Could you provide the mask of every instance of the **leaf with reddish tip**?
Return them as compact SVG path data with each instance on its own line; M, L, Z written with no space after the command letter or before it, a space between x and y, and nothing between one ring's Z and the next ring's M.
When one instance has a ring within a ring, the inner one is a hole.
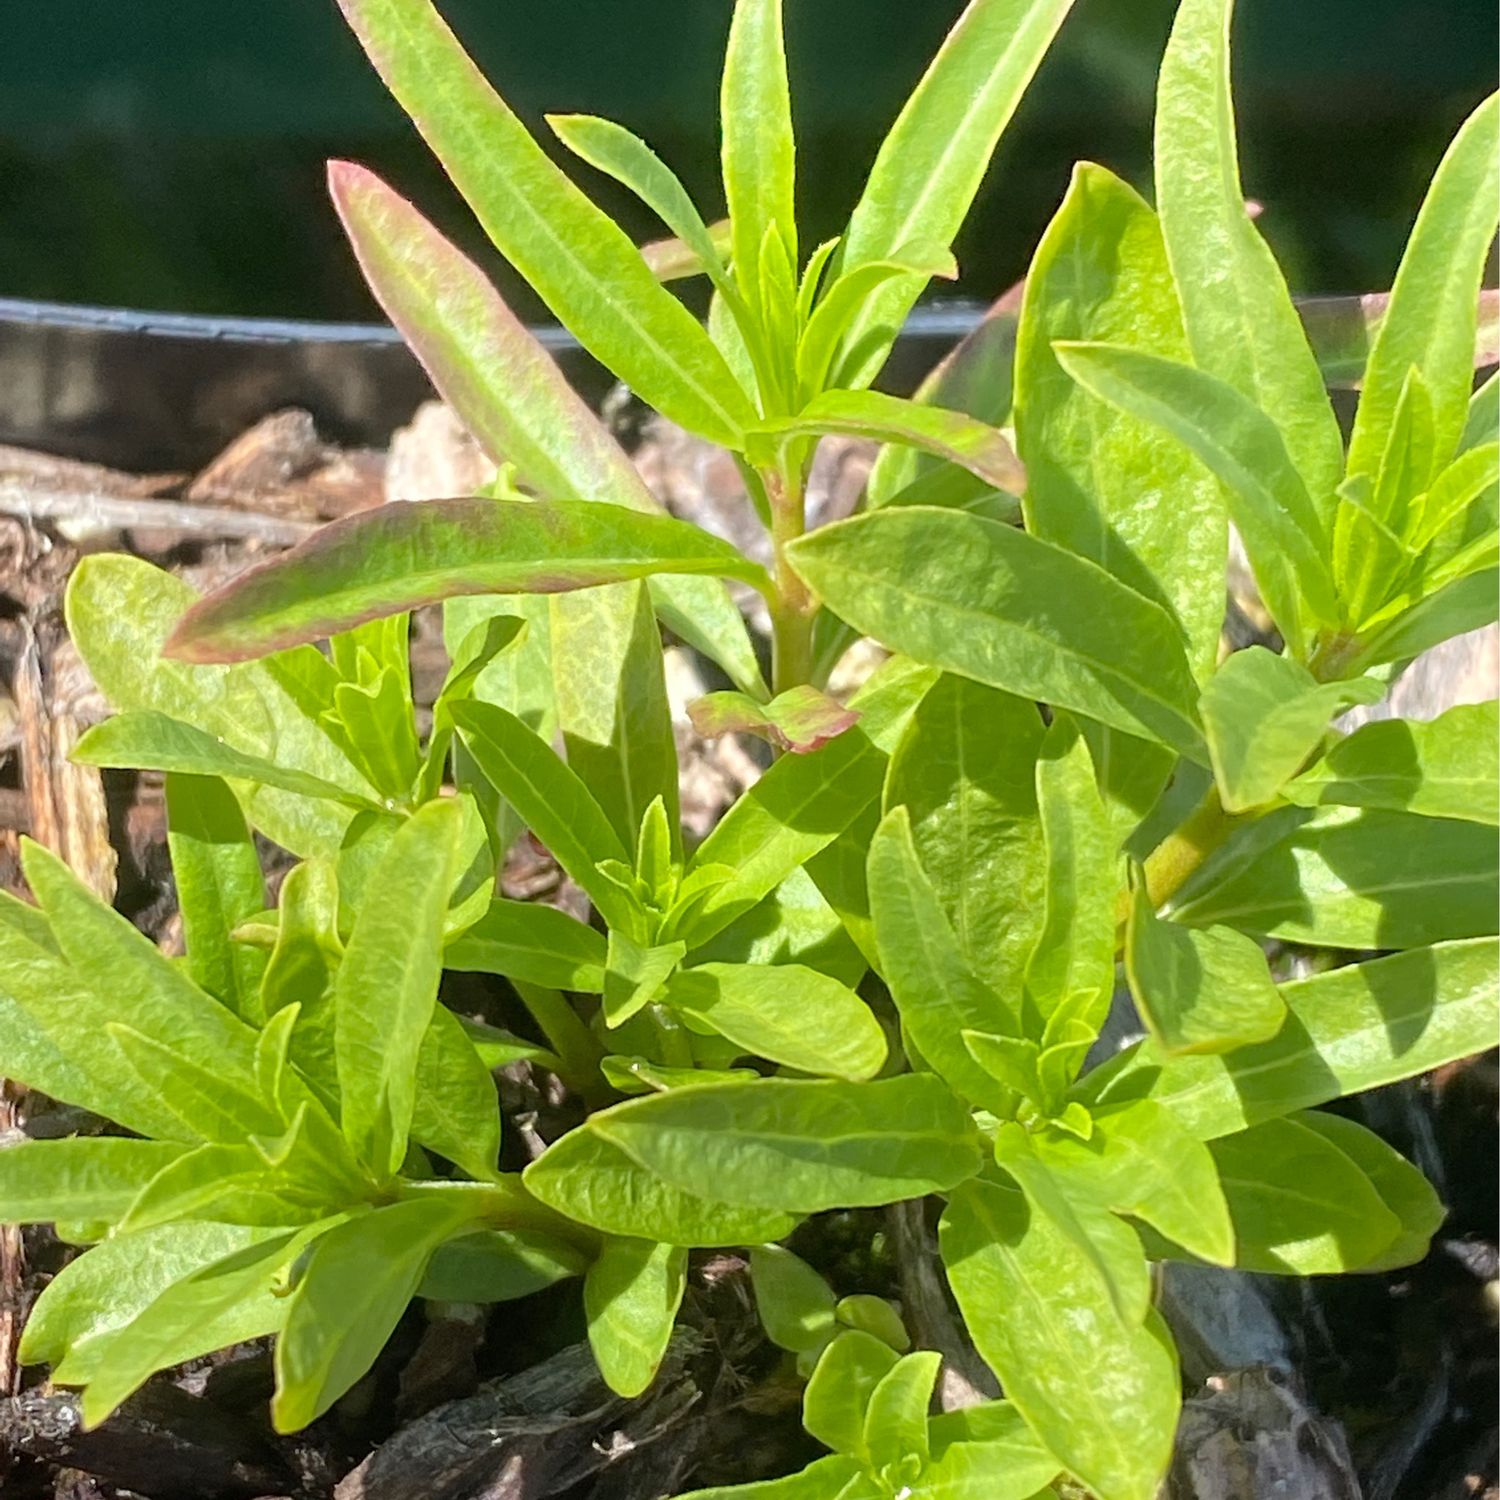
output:
M748 398L698 320L657 281L631 240L560 171L479 71L429 0L340 0L341 9L385 83L413 121L497 247L586 348L664 415L710 440L734 447L756 416Z
M1019 494L1024 487L1024 473L1009 443L998 429L962 413L875 392L833 390L814 398L797 415L765 423L751 436L751 442L807 435L840 434L910 445L956 463L997 488Z
M469 498L383 506L333 523L284 555L255 567L191 607L165 643L167 656L198 662L247 660L298 643L315 641L369 620L463 594L557 593L662 574L694 574L736 578L768 593L772 586L764 570L727 544L682 521L584 501L527 502Z
M371 172L353 163L333 160L327 168L330 193L367 283L442 394L491 459L514 463L521 478L545 498L596 497L644 511L658 507L625 453L563 376L539 342L509 308L478 266L447 240L414 207Z
M779 695L768 704L762 704L742 693L726 691L708 694L689 705L689 715L696 731L706 739L733 732L751 733L782 749L803 755L815 750L852 726L861 715L812 685L801 685Z
M576 392L536 337L519 321L482 272L411 205L367 170L345 161L329 164L330 192L368 284L443 396L496 463L513 463L521 480L542 499L586 498L653 514L661 509L621 447ZM652 599L667 625L722 666L740 688L756 693L764 688L740 613L717 578L656 579Z

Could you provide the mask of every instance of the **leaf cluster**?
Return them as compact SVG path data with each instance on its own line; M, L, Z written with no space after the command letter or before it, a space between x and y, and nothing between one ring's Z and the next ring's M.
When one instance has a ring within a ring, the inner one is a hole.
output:
M1229 84L1229 0L1182 0L1159 78L1155 208L1107 170L1084 163L1035 253L1018 320L990 319L908 400L871 389L904 316L949 251L1000 134L1069 8L1068 0L972 0L897 119L840 238L801 245L780 0L737 0L723 84L724 223L698 211L664 162L617 124L575 115L549 121L562 146L639 194L672 238L641 252L560 169L471 64L429 0L341 0L354 32L497 246L586 347L659 412L733 453L766 534L768 566L659 507L624 454L473 265L372 173L334 163L332 196L372 290L503 474L491 493L381 509L337 524L203 599L144 562L95 556L78 568L67 601L72 636L117 713L79 743L80 761L164 772L186 956L168 959L38 847L24 855L37 906L0 901L0 1071L112 1122L107 1132L0 1151L0 1213L88 1245L41 1297L21 1346L101 1420L154 1371L245 1338L276 1337L275 1423L288 1431L321 1415L363 1375L412 1298L500 1302L577 1275L592 1349L615 1391L644 1391L665 1352L696 1249L746 1247L761 1320L805 1382L804 1425L829 1453L798 1474L697 1500L1024 1500L1076 1481L1102 1500L1147 1500L1167 1466L1182 1393L1172 1338L1153 1303L1153 1264L1184 1261L1298 1276L1387 1269L1420 1259L1444 1209L1414 1166L1327 1103L1473 1053L1493 1041L1496 980L1496 704L1340 729L1417 652L1496 618L1496 383L1472 393L1480 277L1496 222L1497 101L1475 111L1440 164L1362 361L1348 442L1327 396L1353 357L1303 321L1243 202ZM942 1362L870 1286L836 1286L780 1243L819 1213L933 1199L946 1284L1006 1399L933 1415ZM697 846L684 838L661 627L718 666L729 685L691 707L699 732L759 734L781 754ZM492 1071L515 1062L555 1073L584 1118L512 1172ZM851 433L884 443L856 515L809 532L803 493L817 440ZM496 874L523 828L547 849L591 915L503 897ZM440 601L451 667L427 721L411 698L409 611ZM1221 651L1233 531L1268 616L1267 645ZM450 1009L443 972L497 975L528 1040ZM830 669L860 634L891 655L846 703L828 691ZM728 586L758 591L774 626L768 665ZM271 903L254 837L297 860ZM687 275L713 286L706 329L669 288ZM1111 1012L1140 1018L1139 1039L1113 1054L1099 1039ZM1311 954L1294 979L1272 942Z

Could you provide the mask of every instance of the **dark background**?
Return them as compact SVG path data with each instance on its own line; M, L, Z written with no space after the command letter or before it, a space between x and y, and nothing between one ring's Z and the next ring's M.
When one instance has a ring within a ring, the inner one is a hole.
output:
M0 295L211 313L366 319L374 316L323 196L322 158L347 155L375 166L474 251L477 235L413 132L366 65L330 0L12 0L0 45ZM1495 0L1241 0L1237 32L1237 85L1246 189L1267 206L1263 224L1300 292L1354 291L1386 286L1425 181L1455 126L1494 82L1498 38ZM503 93L533 125L545 109L612 115L646 136L683 177L709 217L718 216L716 80L732 0L446 0L444 11ZM965 294L987 298L1018 277L1078 158L1098 159L1147 188L1152 86L1173 0L1080 0L1003 143L985 190L958 244ZM960 6L960 0L787 0L806 244L838 232L882 133ZM580 167L584 183L643 240L659 231L622 190ZM537 313L502 270L499 279L528 315Z

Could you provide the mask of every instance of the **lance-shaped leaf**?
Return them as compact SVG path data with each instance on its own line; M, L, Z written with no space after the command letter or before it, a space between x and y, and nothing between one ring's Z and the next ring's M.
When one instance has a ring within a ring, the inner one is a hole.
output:
M1207 758L1193 705L1196 696L1179 626L1164 610L1069 551L978 516L924 507L891 508L819 529L787 548L796 569L829 607L858 630L919 661L1161 741L1200 763Z
M30 1140L0 1150L0 1211L6 1223L107 1223L122 1219L142 1190L160 1172L181 1157L188 1148L179 1143L111 1138L77 1137L59 1140Z
M916 852L907 808L897 806L882 822L869 849L869 893L882 974L900 1011L903 1028L921 1057L948 1081L959 1094L977 1105L999 1105L1003 1096L990 1075L972 1058L962 1040L962 1030L1017 1033L1021 1021L1013 999L1009 1005L971 968Z
M779 694L769 703L762 703L739 692L718 692L705 695L689 704L689 716L697 733L708 739L734 732L755 734L781 749L797 754L811 753L853 725L860 714L808 683Z
M685 955L685 944L680 942L651 946L638 945L622 931L616 930L609 934L607 963L604 979L602 1014L608 1027L620 1026L658 998L667 979Z
M87 1376L91 1357L87 1351L105 1346L108 1334L127 1325L173 1284L249 1245L284 1236L285 1231L258 1227L195 1222L160 1226L107 1239L71 1260L48 1284L29 1312L17 1354L24 1363L59 1365L66 1358ZM239 1335L232 1329L225 1343L233 1343ZM262 1310L256 1307L252 1321L257 1320Z
M628 237L561 173L478 71L429 0L342 0L342 9L384 81L415 123L495 244L585 347L661 412L711 440L733 446L754 415L746 396L698 322L655 278Z
M1008 425L1012 410L1012 380L1016 339L1016 315L1003 297L921 382L912 398L920 402L966 413L998 428ZM877 456L866 486L866 507L872 509L888 504L964 504L995 493L965 470L904 445L886 445Z
M1019 996L1021 976L1041 925L1045 864L1036 803L1036 759L1043 735L1043 722L1034 703L950 673L942 675L917 707L893 755L883 794L886 807L908 809L914 852L949 920L959 948L990 988L1009 998Z
M766 1335L779 1347L796 1353L816 1351L825 1346L836 1334L835 1309L837 1298L826 1280L805 1261L781 1246L770 1244L752 1247L749 1262L756 1308Z
M128 920L99 901L57 857L28 840L22 844L22 869L74 974L98 997L87 1008L96 1030L112 1019L135 1029L225 1085L254 1093L255 1031L210 997ZM70 1053L84 1059L103 1049L79 1044Z
M144 1082L116 1047L98 1045L104 1025L117 1013L107 998L101 998L59 954L47 933L25 932L16 923L0 923L0 1071L14 1081L114 1121L148 1137L186 1142L198 1139Z
M940 277L955 280L959 271L950 251L941 245L906 246L887 260L867 262L836 278L821 292L797 344L796 365L800 392L808 398L817 395L837 372L833 363L843 336L866 303L887 281L903 276Z
M642 1239L608 1238L584 1278L584 1302L590 1347L608 1386L620 1396L636 1397L650 1385L666 1351L686 1283L687 1250Z
M484 915L444 949L444 967L458 971L490 973L552 988L598 993L603 990L606 940L591 927L558 909L535 902L514 901L494 897Z
M418 1288L417 1296L434 1301L489 1303L515 1300L582 1273L588 1265L588 1256L576 1246L563 1239L532 1230L480 1230L449 1241L436 1251Z
M318 1239L290 1297L284 1299L285 1319L275 1350L276 1390L270 1411L277 1432L298 1431L325 1411L367 1372L415 1293L433 1253L443 1241L461 1232L476 1210L467 1201L431 1197L389 1204L348 1220Z
M443 921L454 876L462 809L456 801L442 800L427 804L402 826L377 866L367 888L335 981L336 1049L343 1130L363 1161L381 1178L396 1173L404 1157L415 1104L418 1049L431 1022L441 970Z
M1024 474L1007 440L998 430L968 415L873 391L830 390L811 399L797 414L763 423L752 437L752 442L764 444L771 440L841 434L887 442L904 443L958 464L997 489L1018 491L1024 486Z
M677 519L577 501L531 502L475 498L382 506L333 523L276 559L258 565L198 603L179 622L164 650L186 661L241 661L298 643L316 641L361 623L456 595L486 593L555 593L668 573L732 576L763 590L770 587L764 571L727 544Z
M1064 1178L1055 1173L1034 1144L1031 1133L1015 1121L1007 1121L994 1132L995 1161L1020 1188L1029 1205L1069 1241L1073 1250L1093 1265L1122 1323L1134 1327L1144 1320L1151 1303L1151 1272L1139 1237L1121 1219L1087 1193L1069 1194Z
M1500 706L1493 702L1457 706L1429 722L1394 719L1369 722L1335 744L1319 762L1283 788L1283 796L1302 806L1336 804L1409 811L1429 816L1467 820L1492 826L1500 823Z
M883 1204L950 1188L979 1170L977 1135L965 1107L934 1074L913 1074L869 1083L767 1079L678 1090L628 1102L592 1116L585 1130L606 1140L670 1186L695 1195L715 1195L746 1207L807 1214L834 1207Z
M134 557L102 555L83 559L69 581L65 610L70 634L92 675L113 706L121 712L154 711L197 728L248 755L338 785L358 798L372 796L374 791L286 685L303 669L327 670L327 663L312 647L265 663L247 663L229 667L198 666L162 659L163 642L197 595L177 576ZM246 789L242 799L250 822L274 841L304 857L335 855L352 818L348 807L263 785Z
M734 871L731 877L715 885L700 908L688 920L680 933L693 945L702 944L764 898L798 868L841 834L879 796L887 755L871 742L860 723L812 754L783 758L736 802L697 851L688 871L721 866Z
M607 499L646 512L656 505L621 448L564 378L553 360L478 269L407 201L362 166L338 161L329 164L329 190L364 274L379 302L471 433L494 460L513 463L522 479L547 498Z
M1401 1232L1401 1225L1363 1171L1323 1133L1308 1128L1296 1117L1268 1121L1210 1143L1234 1225L1236 1245L1235 1264L1242 1269L1283 1274L1314 1275L1357 1269L1389 1247Z
M1071 0L972 0L949 34L883 142L845 234L838 261L840 272L887 257L916 239L950 244L967 214L999 138L1071 5ZM917 275L888 282L865 307L847 334L845 380L854 387L868 385L880 368L898 330L926 283Z
M329 800L356 808L376 806L375 800L308 773L261 756L243 752L203 729L151 709L120 713L87 731L72 751L71 758L84 765L163 771L196 778L220 777L249 784L272 787L304 797Z
M259 857L234 793L218 778L178 774L167 777L168 838L190 972L198 985L254 1024L261 1022L260 986L267 955L231 936L238 924L266 908L266 890Z
M1494 1045L1498 948L1493 938L1443 944L1350 966L1281 986L1289 1017L1273 1039L1226 1055L1166 1058L1154 1042L1143 1043L1087 1076L1075 1092L1088 1103L1109 1104L1147 1096L1166 1106L1199 1139L1214 1139L1256 1123L1425 1072Z
M1075 382L1059 362L1052 342L1090 340L1137 349L1184 362L1191 357L1156 215L1135 191L1101 166L1077 165L1067 195L1044 236L1029 268L1016 340L1015 428L1027 479L1024 505L1028 530L1096 562L1131 587L1174 611L1190 641L1193 666L1200 676L1212 667L1223 619L1227 529L1223 502L1211 475L1183 447L1162 445L1152 424L1117 410Z
M1170 915L1193 926L1227 925L1255 935L1336 948L1399 949L1495 933L1499 901L1493 832L1476 823L1371 809L1330 807L1311 812L1291 807L1252 822L1215 851L1172 898Z
M328 168L331 193L362 270L378 301L421 361L436 387L495 463L512 463L526 486L544 499L588 499L651 513L660 508L621 447L576 392L539 341L512 312L483 273L413 207L372 174L350 163L334 162ZM739 613L718 580L663 576L652 583L653 597L674 630L719 662L747 692L760 688L759 670Z
M1447 1209L1420 1170L1378 1136L1352 1119L1322 1111L1302 1111L1292 1117L1296 1123L1330 1141L1361 1170L1401 1226L1400 1233L1373 1258L1362 1262L1360 1270L1392 1269L1417 1263L1427 1256L1432 1238L1447 1216Z
M715 1196L702 1197L667 1182L593 1127L600 1115L561 1137L523 1172L524 1184L540 1202L568 1217L606 1233L644 1238L684 1246L727 1246L766 1242L786 1236L797 1222L791 1215L777 1210L728 1203Z
M67 1359L54 1374L63 1384L87 1381L82 1398L83 1424L97 1427L156 1370L170 1367L235 1342L270 1334L281 1326L286 1302L276 1294L283 1271L317 1231L311 1229L296 1233L287 1231L249 1246L172 1284L124 1328L90 1342L87 1367Z
M773 965L706 963L676 973L667 981L663 1001L692 1025L712 1031L750 1053L806 1073L858 1081L874 1077L886 1060L887 1046L884 1031L864 1001L842 983L803 965L782 963Z
M1500 165L1500 97L1492 95L1465 121L1437 169L1414 227L1394 283L1389 304L1371 350L1349 447L1348 473L1373 475L1381 464L1408 372L1416 368L1431 398L1434 451L1441 461L1451 455L1464 427L1471 390L1480 282L1500 214L1495 178Z
M448 1159L473 1179L492 1180L497 1174L501 1140L499 1103L489 1063L481 1054L461 1018L442 1005L436 1005L418 1046L411 1134L422 1145Z
M629 855L609 819L579 777L518 718L494 704L475 702L456 705L452 712L466 746L491 784L506 798L567 873L585 890L610 925L630 930L639 919L634 900L596 868L600 862L628 863Z
M1414 521L1409 545L1415 550L1426 548L1443 533L1452 530L1469 511L1478 497L1495 485L1497 471L1500 467L1500 445L1491 439L1467 448L1437 474L1421 499Z
M722 174L731 228L731 256L737 280L746 300L754 302L763 240L772 225L782 242L789 262L796 265L795 156L783 34L781 0L737 0L728 40L721 92Z
M1274 257L1247 212L1239 170L1231 92L1229 36L1234 0L1188 0L1179 7L1158 80L1155 133L1156 200L1195 365L1231 386L1270 417L1281 430L1290 459L1325 521L1329 518L1335 488L1343 476L1343 442L1319 370Z
M1373 704L1385 695L1386 685L1370 677L1320 685L1301 664L1256 645L1231 654L1205 688L1200 705L1221 801L1226 811L1237 813L1270 801L1307 761L1328 732L1330 719L1355 704Z
M659 798L675 843L679 843L678 764L664 675L661 638L645 587L628 585L553 598L550 631L557 716L568 764L590 789L625 844L632 842L649 807Z
M1225 1052L1275 1036L1285 1020L1285 1007L1258 942L1223 925L1194 930L1157 918L1143 882L1136 882L1125 946L1126 971L1137 1008L1163 1053Z
M1003 1382L1008 1396L1039 1440L1102 1500L1151 1500L1170 1458L1180 1399L1175 1361L1147 1324L1124 1322L1114 1308L1109 1286L1095 1262L1055 1219L1015 1190L978 1179L952 1193L938 1232L948 1278L979 1352Z
M597 116L549 114L546 122L568 150L628 188L674 233L675 242L642 247L642 254L659 280L675 279L676 275L707 274L717 291L741 308L733 281L724 268L727 232L716 245L712 229L706 224L678 177L645 142L618 123ZM727 221L718 227L728 232Z
M1500 615L1500 569L1493 565L1494 538L1483 539L1486 553L1476 570L1449 580L1439 580L1434 590L1390 622L1370 631L1348 665L1347 671L1366 671L1381 664L1409 660L1443 641L1495 622Z
M1037 804L1045 855L1044 919L1025 973L1027 1001L1045 1019L1070 1016L1095 1033L1105 1018L1113 989L1115 937L1112 908L1121 883L1121 864L1087 744L1074 720L1059 714L1044 735L1036 765Z
M1228 1266L1235 1260L1233 1227L1213 1157L1207 1147L1188 1133L1168 1110L1148 1099L1094 1112L1088 1141L1055 1129L1033 1139L1037 1153L1058 1178L1066 1192L1084 1196L1103 1207L1141 1220L1211 1263Z
M872 1392L865 1416L863 1439L871 1468L877 1473L897 1473L899 1464L925 1467L929 1456L928 1411L943 1357L935 1351L921 1351L904 1356L881 1380Z
M1060 365L1092 394L1171 434L1223 482L1230 515L1241 534L1262 596L1283 634L1300 651L1305 649L1304 622L1334 624L1339 617L1328 559L1330 543L1311 497L1288 453L1280 430L1263 412L1231 386L1196 368L1151 354L1106 345L1062 343L1053 346Z

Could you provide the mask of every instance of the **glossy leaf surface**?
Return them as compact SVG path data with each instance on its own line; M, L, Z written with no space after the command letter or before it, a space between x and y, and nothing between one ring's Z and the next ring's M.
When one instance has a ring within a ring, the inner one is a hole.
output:
M476 498L381 506L332 523L284 555L254 567L192 608L179 622L164 650L177 659L194 662L241 661L298 643L315 641L360 623L460 594L553 593L662 574L702 574L736 578L765 588L764 570L697 528L671 518L578 501L532 502Z
M831 608L861 631L917 660L1162 741L1194 759L1205 755L1194 706L1195 694L1179 629L1168 613L1074 554L1003 525L959 512L913 507L886 510L822 528L788 548L796 569Z

